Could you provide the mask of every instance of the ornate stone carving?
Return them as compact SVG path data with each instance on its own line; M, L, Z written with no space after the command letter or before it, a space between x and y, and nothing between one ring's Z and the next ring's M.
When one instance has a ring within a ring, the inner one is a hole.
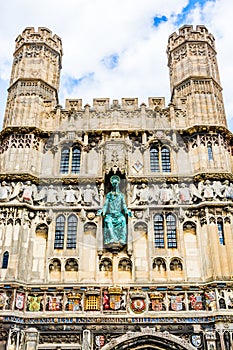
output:
M115 173L119 170L122 174L126 172L127 159L126 150L126 146L125 142L113 142L109 141L105 143L104 156L104 168L106 173L108 174L111 170Z

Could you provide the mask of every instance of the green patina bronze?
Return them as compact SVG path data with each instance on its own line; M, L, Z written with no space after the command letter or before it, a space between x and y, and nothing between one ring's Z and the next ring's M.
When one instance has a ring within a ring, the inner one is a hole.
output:
M127 240L126 215L132 216L132 213L128 210L125 202L124 195L119 189L120 177L114 174L110 179L110 181L112 186L112 190L108 193L107 192L106 200L102 209L98 211L98 215L102 215L104 218L104 244L107 245L116 244L125 245Z

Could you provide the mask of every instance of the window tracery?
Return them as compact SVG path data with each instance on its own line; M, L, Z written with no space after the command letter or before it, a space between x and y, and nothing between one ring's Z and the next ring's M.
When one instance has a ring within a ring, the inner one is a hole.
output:
M152 145L150 149L150 168L151 172L171 172L171 166L170 155L170 151L168 147L164 146L159 146L161 145L155 146L157 145Z
M170 270L173 271L182 271L183 269L182 261L178 258L173 258L170 263Z
M62 249L64 248L64 244L66 241L66 248L69 249L75 249L76 247L77 226L78 220L77 222L77 217L73 214L71 214L68 218L67 220L64 215L59 215L56 219L55 237L54 244L54 249Z
M71 147L64 147L61 152L60 167L60 173L63 174L69 174L69 173L73 174L77 174L81 171L80 170L81 152L79 147L78 146L75 146Z
M224 229L223 222L221 218L219 219L218 217L217 221L218 233L219 241L220 245L225 245Z
M166 271L166 263L164 259L162 258L155 258L153 261L153 268L154 270L159 272Z
M65 264L65 271L78 271L79 268L78 263L76 259L70 258L69 260L68 258Z
M132 261L131 263L130 259L126 258L122 258L124 259L121 259L119 263L118 268L121 271L132 271Z
M3 255L2 264L2 269L7 269L8 265L9 257L9 252L7 251L5 251Z
M165 218L164 215L156 214L154 217L154 240L155 248L176 248L177 246L177 240L176 217L172 214L167 214Z
M99 270L102 271L107 271L111 272L112 270L112 261L110 259L106 258L105 258L103 259L102 259L99 266Z

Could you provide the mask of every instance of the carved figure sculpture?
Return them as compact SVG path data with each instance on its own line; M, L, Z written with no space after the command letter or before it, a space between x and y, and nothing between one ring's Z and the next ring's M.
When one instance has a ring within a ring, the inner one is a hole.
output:
M226 199L233 199L233 189L232 184L230 184L228 180L225 180L223 184L223 190L224 188L223 195Z
M42 203L45 199L47 195L47 187L45 186L43 187L38 191L36 187L33 193L33 195L34 203L35 201L38 205L38 203Z
M48 187L47 196L47 203L49 204L53 204L57 202L58 192L54 187L55 186L51 185Z
M22 190L23 186L22 182L17 182L16 184L13 182L11 183L12 191L9 198L11 200L17 200L15 199L19 200L19 196Z
M191 193L192 199L195 203L198 199L198 201L202 200L202 195L199 189L200 188L197 188L192 182L189 187Z
M84 205L91 206L95 204L95 201L98 205L100 202L98 192L96 186L95 188L91 187L92 186L88 184L84 190L82 192L82 197L84 204Z
M214 196L214 193L213 188L210 181L208 180L207 179L204 185L204 191L203 196L205 200L212 200Z
M72 187L70 184L67 189L64 191L65 195L65 202L68 204L75 204L77 201L77 196L76 192Z
M150 188L150 202L153 203L157 203L159 200L159 186L156 184L152 184Z
M213 185L211 186L213 186L214 194L215 199L222 199L224 197L222 193L222 192L224 188L224 187L221 183L220 181L213 181Z
M169 204L172 199L173 199L173 194L171 189L169 188L168 187L166 183L163 183L162 187L159 191L159 202L163 204Z
M125 202L124 195L119 189L120 177L114 174L110 179L112 187L112 191L109 192L106 197L106 200L102 209L97 212L97 215L102 215L104 218L104 245L110 246L116 244L121 246L126 244L127 235L126 222L126 215L132 216L132 213L128 210Z
M0 186L0 200L1 202L5 202L8 201L10 192L10 187L8 186L7 185L5 181L4 180Z
M190 187L189 189L185 183L181 183L181 187L179 189L179 199L180 203L190 203L191 201L191 192Z
M132 198L131 204L135 203L137 205L145 205L149 203L150 195L150 193L148 187L144 182L140 187L138 186L134 186Z
M32 184L31 185L31 181L26 181L26 183L23 187L22 200L27 203L32 204L33 202L33 193L36 189L36 186Z

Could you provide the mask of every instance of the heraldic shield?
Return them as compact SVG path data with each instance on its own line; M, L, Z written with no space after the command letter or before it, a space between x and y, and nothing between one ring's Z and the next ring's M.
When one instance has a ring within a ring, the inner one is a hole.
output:
M199 347L202 345L202 339L200 334L193 334L191 337L191 341L192 345L198 348Z

